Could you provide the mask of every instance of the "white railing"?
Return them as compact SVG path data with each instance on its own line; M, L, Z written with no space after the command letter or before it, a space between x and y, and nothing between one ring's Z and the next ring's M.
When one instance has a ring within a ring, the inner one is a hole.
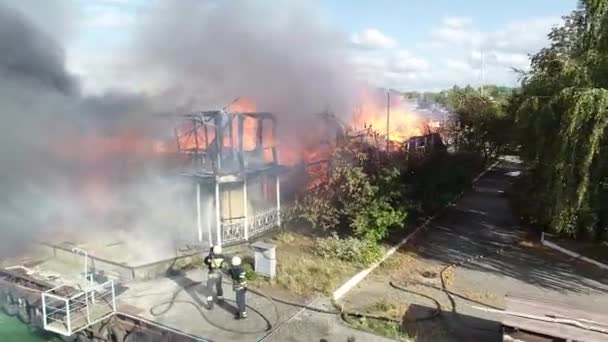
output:
M115 293L114 282L111 280L107 282L71 294L69 297L60 295L60 289L67 288L63 285L46 291L41 294L43 315L43 329L66 336L69 336L113 315L116 311Z
M262 233L272 228L277 227L279 216L279 211L275 208L272 209L264 210L253 216L249 217L245 220L245 218L234 219L229 221L222 222L222 242L223 244L241 241L244 241L251 237Z
M222 242L224 244L238 241L245 240L245 221L244 217L239 219L235 219L226 222L222 222Z
M263 232L272 228L276 227L278 223L278 213L277 209L270 209L261 212L250 218L249 217L248 224L249 236L257 235Z

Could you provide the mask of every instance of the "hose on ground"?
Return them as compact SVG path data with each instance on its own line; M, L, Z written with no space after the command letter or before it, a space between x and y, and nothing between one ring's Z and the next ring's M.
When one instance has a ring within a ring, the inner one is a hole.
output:
M336 310L326 309L287 300L269 295L258 289L250 287L246 288L251 292L267 299L273 306L276 320L272 323L258 310L248 305L247 307L252 311L256 313L265 321L266 325L265 330L251 330L247 331L234 329L215 323L210 319L200 305L193 301L177 299L181 292L202 284L201 282L192 282L187 285L174 292L170 300L158 303L149 309L149 313L154 316L160 316L170 311L175 304L186 304L194 306L203 318L211 325L222 330L239 334L256 334L271 331L273 327L278 323L280 316L276 303L302 308L315 312L340 316L345 322L349 323L349 318L361 318L401 324L406 323L411 323L433 319L441 313L441 307L438 301L427 295L406 289L391 283L392 286L399 290L414 294L433 301L436 307L430 315L405 321L385 316L369 314L352 311L345 311L334 303ZM223 282L229 284L231 283Z
M254 308L248 305L248 309L256 313L264 320L266 327L262 330L242 330L232 329L223 325L218 324L209 319L200 305L192 301L186 300L178 300L177 298L181 292L193 287L201 285L201 282L192 282L174 292L170 300L158 303L152 307L151 307L149 311L151 315L156 316L163 315L172 309L175 304L185 304L192 305L209 324L219 329L230 332L240 334L256 334L266 332L271 330L274 324L273 324L260 312ZM262 296L269 300L272 305L273 305L275 313L275 324L279 321L280 317L278 308L271 298L262 294ZM157 310L164 306L166 307L161 310Z
M476 260L482 259L490 255L496 254L499 255L509 248L513 247L520 241L518 240L506 245L487 254L478 254L470 257L451 264L446 265L439 273L439 277L441 282L441 291L445 293L449 300L452 308L452 312L456 314L457 312L457 305L454 297L458 297L470 300L464 296L460 295L448 290L447 281L445 277L445 273L451 268L458 267ZM497 330L484 328L473 326L469 324L463 320L460 320L463 325L474 330L495 332ZM476 302L488 307L497 308L495 307L484 303Z
M192 301L182 300L178 300L177 298L181 292L195 286L201 285L201 282L193 282L185 286L174 292L171 299L165 302L161 302L150 308L150 314L154 316L158 316L170 311L175 304L188 304L194 306L204 319L211 325L222 330L239 334L255 334L265 332L270 332L280 319L279 310L276 303L302 308L315 312L334 315L338 315L342 320L350 325L349 318L371 319L374 320L400 324L408 324L431 320L440 316L443 312L441 305L436 299L428 295L411 290L390 280L389 285L395 289L425 298L433 302L435 307L429 315L406 320L402 320L380 315L376 315L352 311L345 311L335 303L336 310L325 309L291 301L271 296L258 289L251 287L246 288L251 292L265 298L272 304L275 314L275 323L273 324L260 312L251 306L247 305L250 310L257 313L266 322L266 328L262 331L258 330L254 331L247 331L232 329L215 323L209 319L200 305ZM445 278L445 272L454 267L461 266L472 261L486 257L481 254L445 266L440 272L441 287L438 287L420 282L415 282L411 283L436 289L445 293L449 300L452 307L452 312L456 313L456 303L453 297L458 297L467 300L492 308L498 308L494 306L476 301L449 290L447 287L447 282ZM471 329L485 331L494 331L494 330L472 326L464 322L461 323ZM497 249L493 254L502 254L508 247L513 247L515 243ZM167 306L163 309L158 312L158 307ZM227 285L232 283L225 282Z

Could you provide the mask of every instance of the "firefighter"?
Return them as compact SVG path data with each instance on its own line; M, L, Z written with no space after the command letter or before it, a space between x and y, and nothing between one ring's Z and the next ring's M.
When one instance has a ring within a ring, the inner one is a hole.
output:
M245 271L241 266L241 258L237 256L234 256L231 261L231 265L230 274L233 281L233 289L236 295L237 308L236 319L243 319L247 318L246 301L245 295L247 290L246 275Z
M208 267L207 289L209 294L207 298L207 304L210 310L213 309L214 303L215 301L219 302L223 302L222 274L221 272L224 265L224 257L222 254L222 250L221 246L217 245L211 248L209 255L205 257L204 262Z

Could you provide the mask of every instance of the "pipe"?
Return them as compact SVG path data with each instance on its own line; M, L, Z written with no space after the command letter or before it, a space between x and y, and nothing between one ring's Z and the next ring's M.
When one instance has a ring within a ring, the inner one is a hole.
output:
M281 225L281 212L280 193L280 177L278 173L276 176L276 194L277 218L277 224L279 228Z
M215 187L215 201L216 206L215 210L216 218L216 244L221 247L221 242L222 238L221 236L222 228L220 212L220 194L219 183L217 179L216 178Z
M84 275L85 281L89 279L87 279L88 273L88 253L83 249L76 247L75 247L70 250L74 253L79 254L83 254L84 256Z
M243 185L243 198L244 226L244 236L245 240L249 240L248 221L248 208L247 187L247 180L246 176L244 176Z
M90 278L88 278L89 274L88 269L88 254L84 249L76 247L75 247L71 249L73 253L82 254L84 255L84 276L85 282L88 281L91 288L93 287L93 277L92 274ZM94 305L95 301L95 296L94 292L92 292L91 301Z
M196 188L196 193L197 213L197 219L198 239L199 243L202 243L202 224L201 219L202 219L201 215L200 186L200 182L197 181Z

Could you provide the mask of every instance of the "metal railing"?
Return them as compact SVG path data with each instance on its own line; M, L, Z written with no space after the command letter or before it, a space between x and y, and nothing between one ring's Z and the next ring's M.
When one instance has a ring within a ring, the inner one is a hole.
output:
M81 291L73 292L68 296L59 294L62 288L68 288L63 285L46 291L41 294L43 317L43 326L45 330L57 333L66 336L70 336L92 325L113 315L116 311L115 291L114 282L111 280L102 284L89 287Z
M276 227L278 223L278 210L275 208L266 210L259 213L248 219L249 236L257 235L263 232L272 228Z
M235 242L245 240L245 218L236 219L221 223L222 231L222 243L226 244L227 243Z
M279 211L275 208L271 209L267 209L247 218L238 218L222 222L222 244L237 242L246 240L251 237L262 233L277 226L279 217Z

